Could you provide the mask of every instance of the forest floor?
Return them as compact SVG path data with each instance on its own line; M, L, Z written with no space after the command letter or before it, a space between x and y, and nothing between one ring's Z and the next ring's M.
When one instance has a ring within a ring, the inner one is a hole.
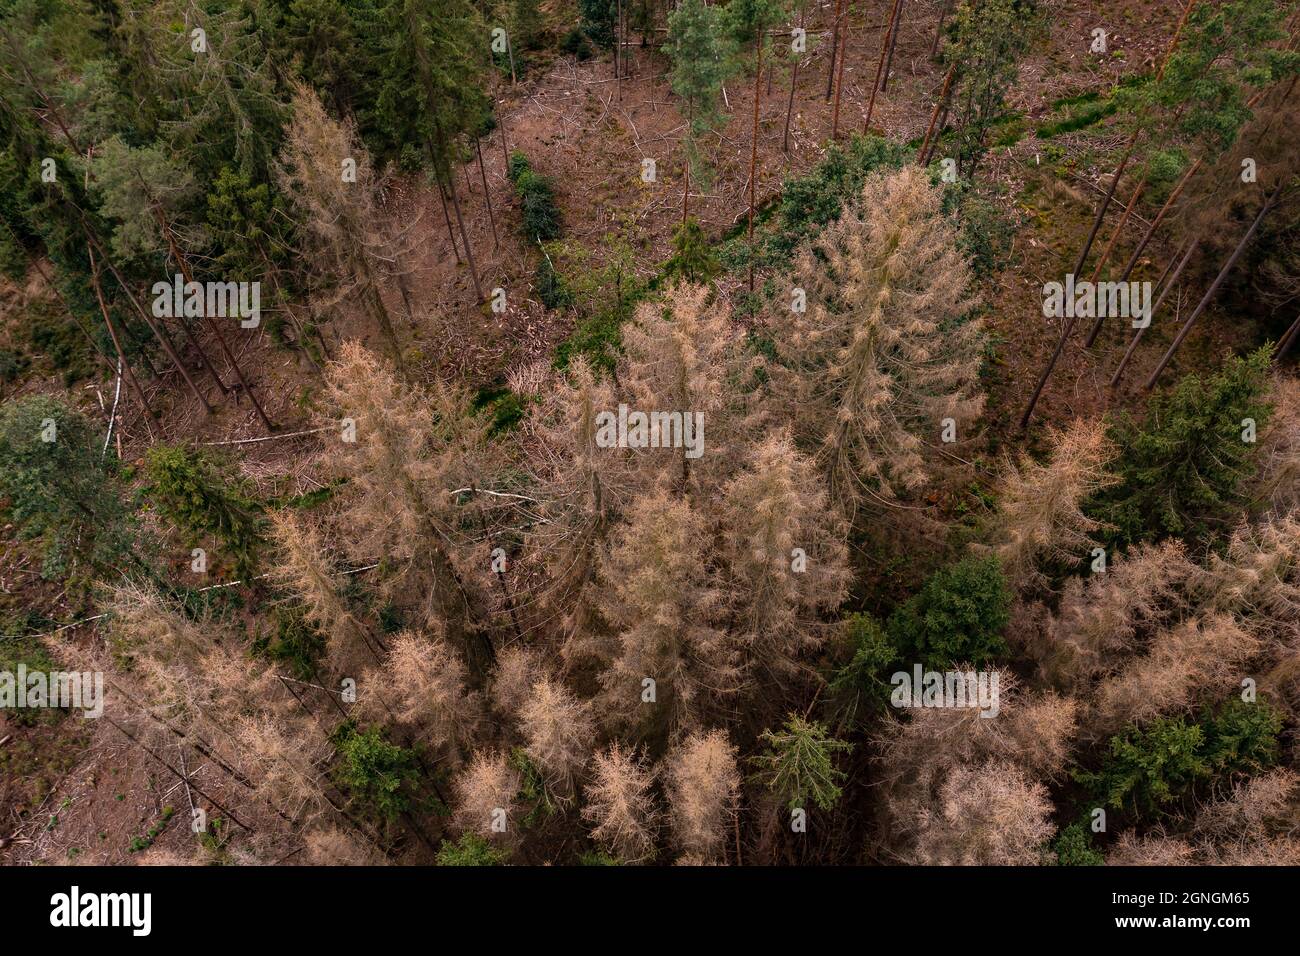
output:
M453 251L438 195L421 176L393 176L386 185L385 211L413 248L406 264L415 314L407 317L395 286L385 295L414 367L481 386L550 357L573 326L573 316L544 310L531 287L537 248L521 236L503 148L520 151L555 184L566 239L583 247L597 266L619 238L633 247L641 276L649 277L669 255L671 234L682 216L682 119L668 85L665 59L633 36L629 77L616 81L608 54L585 62L547 54L531 61L515 86L506 77L497 91L501 127L481 143L491 217L477 163L466 164L458 177L461 205L485 291L506 289L507 309L499 314L477 304L468 268ZM996 346L984 433L964 449L975 465L996 471L1000 455L1026 449L1015 422L1060 334L1059 320L1042 317L1042 285L1067 273L1125 137L1101 125L1040 139L1037 127L1066 110L1060 101L1109 91L1123 76L1154 71L1180 13L1175 2L1108 0L1102 19L1095 0L1061 0L1050 5L1046 34L1025 58L1010 103L1018 115L983 167L986 190L1016 224L1009 266L982 289ZM146 759L112 728L69 717L53 728L9 726L1 715L0 768L0 836L14 835L0 862L120 863L189 850L189 798L177 780ZM227 445L263 496L301 495L326 486L330 465L319 433L252 442L263 434L248 400L218 403L212 416L170 379L146 386L162 420L163 435L155 433L123 390L118 429L120 454L129 463L161 437ZM822 155L830 135L831 105L826 101L828 38L798 73L787 153L783 148L789 78L778 74L760 106L756 195L761 205L778 195L784 178L806 172ZM1151 331L1124 389L1112 394L1105 385L1127 337L1108 329L1091 352L1074 336L1039 406L1037 421L1056 423L1143 401L1138 386L1176 330L1168 324ZM887 92L877 98L872 129L903 143L923 136L944 76L930 57L940 2L907 0ZM730 119L710 146L715 178L706 190L692 190L690 210L715 240L742 221L747 210L753 83L739 79L725 90ZM238 336L236 352L281 435L315 428L319 378L304 358L274 346L264 330ZM862 0L849 15L840 113L841 135L861 130L891 1ZM69 621L82 611L76 599L41 579L7 527L0 534L0 585L7 597L53 621ZM1171 372L1210 365L1241 334L1211 312ZM353 311L343 310L326 326L329 339L358 338L379 350L378 333ZM77 385L71 397L93 417L108 420L112 380ZM0 316L47 290L35 279L24 288L0 288ZM823 0L807 7L809 38L827 34L835 3ZM22 390L65 391L57 376L32 374ZM1107 55L1088 52L1094 27L1109 31ZM64 640L101 641L92 624L63 632ZM656 183L642 182L642 160L656 160ZM1156 244L1145 261L1162 264L1171 251ZM1117 247L1127 257L1136 224ZM1097 240L1108 241L1118 208ZM734 291L741 283L723 276L722 291Z

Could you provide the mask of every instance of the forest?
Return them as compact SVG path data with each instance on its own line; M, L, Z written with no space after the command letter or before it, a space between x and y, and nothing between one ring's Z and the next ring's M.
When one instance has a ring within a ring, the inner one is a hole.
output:
M1300 865L1300 1L1249 0L0 0L0 865L1160 866Z

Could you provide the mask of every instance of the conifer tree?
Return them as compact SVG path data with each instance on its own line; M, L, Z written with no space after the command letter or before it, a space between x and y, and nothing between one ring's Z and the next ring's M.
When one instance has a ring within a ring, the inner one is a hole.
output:
M482 72L489 53L489 33L469 0L387 0L381 14L386 46L380 61L380 90L377 106L378 121L391 150L399 153L404 146L417 144L423 149L432 174L451 201L478 301L484 299L479 273L463 219L453 171L460 160L456 145L460 136L475 132L489 105L481 86Z
M958 167L967 178L972 178L987 148L990 131L1007 114L1006 94L1017 78L1020 58L1030 47L1038 17L1036 0L963 0L957 7L950 29L951 42L945 48L944 61L957 67L958 75L952 88L953 116L957 127Z
M1257 442L1242 439L1249 429L1265 430L1272 408L1267 402L1269 351L1263 347L1247 357L1231 357L1218 374L1206 380L1195 374L1184 376L1170 392L1153 398L1144 422L1122 415L1111 429L1110 439L1119 450L1117 462L1118 483L1100 492L1090 504L1089 516L1115 526L1108 538L1116 547L1174 535L1190 542L1203 542L1215 529L1222 529L1244 497L1246 484L1254 474Z
M717 860L722 854L733 807L740 790L740 776L736 760L736 748L731 744L725 731L718 729L706 733L692 732L669 755L667 763L667 794L675 843L684 853L703 860Z
M995 551L1012 586L1020 588L1047 582L1041 567L1073 568L1085 561L1094 546L1092 536L1102 525L1084 514L1081 508L1090 497L1114 479L1104 469L1114 453L1106 439L1104 423L1100 419L1092 421L1077 420L1066 429L1052 433L1050 458L1044 465L1028 461L1021 465L1011 465L1003 481Z
M628 511L628 521L615 535L608 555L602 559L600 610L616 636L613 654L602 674L601 708L610 724L629 724L653 735L695 723L710 700L735 689L737 671L731 641L716 625L720 596L705 562L704 521L686 502L660 491L642 496Z
M842 796L841 786L848 776L834 765L835 754L852 750L852 744L829 735L825 726L791 714L779 731L767 730L759 737L767 749L751 759L756 768L756 776L772 793L777 801L792 809L811 809L809 803L824 811L832 809Z
M313 267L328 270L327 276L339 285L339 298L355 295L382 333L393 363L403 369L401 347L378 285L375 259L384 253L376 222L375 181L368 155L357 140L351 124L335 122L325 112L316 94L301 83L294 90L292 121L286 131L285 146L276 168L281 186L298 215Z
M668 39L664 49L671 63L670 82L674 93L682 99L687 123L683 144L685 153L682 220L687 221L691 180L702 186L710 180L703 154L700 141L723 123L725 118L720 109L721 87L733 70L733 34L725 28L723 7L707 5L703 0L682 0L668 18Z
M521 782L520 776L504 753L479 750L454 780L455 809L452 823L461 831L497 842L512 842L522 821L516 817L517 797ZM499 828L498 819L504 814L505 829Z
M458 388L437 381L428 391L405 385L357 342L347 342L326 370L326 386L339 419L351 419L357 440L340 459L354 493L349 546L360 559L381 556L393 563L398 573L393 586L405 586L412 593L427 595L424 614L444 622L450 644L471 659L473 668L480 673L494 657L491 642L483 629L485 598L476 582L453 563L453 554L462 553L453 534L460 513L454 492L480 480L486 463L484 424L470 414L468 397Z
M970 270L958 249L956 226L942 210L940 193L922 172L910 166L892 174L872 174L863 188L861 199L799 253L789 293L778 300L786 308L806 292L806 310L770 312L768 320L781 363L777 385L796 427L796 438L807 446L829 478L832 500L850 513L866 502L888 503L895 496L924 486L930 475L926 445L941 437L945 418L956 428L978 416L984 403L977 384L983 338L979 321L970 318Z
M748 469L725 486L723 512L729 629L741 645L747 662L764 681L789 679L799 673L801 654L819 647L823 638L816 614L833 609L845 598L849 576L844 524L829 506L828 496L812 463L794 450L785 436L776 433L753 450Z
M655 775L653 769L644 766L644 759L615 741L606 751L596 753L593 759L592 778L584 789L586 803L581 816L593 825L590 836L626 864L642 862L653 856L655 832L658 815L652 791Z

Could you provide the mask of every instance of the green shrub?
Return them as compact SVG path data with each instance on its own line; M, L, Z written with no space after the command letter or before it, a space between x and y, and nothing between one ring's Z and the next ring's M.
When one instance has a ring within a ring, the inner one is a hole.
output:
M229 469L209 455L194 449L159 444L149 449L145 457L145 470L151 482L150 492L159 512L180 529L193 537L209 534L215 537L233 560L236 574L245 579L253 574L258 553L263 543L262 524L256 504L243 494Z
M1164 816L1171 806L1190 794L1198 784L1226 783L1233 778L1265 769L1276 762L1282 722L1280 714L1264 702L1252 703L1233 701L1213 715L1203 714L1199 723L1189 723L1185 716L1157 719L1146 728L1133 728L1110 739L1108 757L1099 771L1077 773L1077 779L1110 807L1133 811L1138 816Z
M1008 653L1002 633L1009 620L1011 595L996 557L989 555L967 558L934 573L919 592L896 610L889 618L886 630L891 644L897 648L902 659L917 661L931 669L942 669L953 663L968 663L977 666Z
M593 50L585 34L579 29L575 27L566 34L561 44L561 51L573 55L581 62L588 60L593 56Z
M574 296L555 268L550 256L544 253L536 269L534 277L534 287L542 304L549 310L562 310L570 307L574 301Z
M1084 823L1076 822L1061 830L1052 846L1056 859L1056 864L1062 866L1100 866L1105 864L1104 855L1091 846L1091 833Z
M853 648L853 656L849 663L836 672L830 682L829 689L841 703L849 722L854 721L859 711L864 708L874 709L888 701L891 689L887 676L891 667L897 659L897 650L890 642L879 622L868 613L854 613L840 623L846 644Z
M721 272L721 266L711 247L703 230L695 218L691 217L675 229L672 239L673 252L660 271L660 283L665 288L670 288L679 281L699 284L708 282Z
M505 853L489 845L483 838L471 833L464 833L456 844L443 839L436 858L438 866L496 866L504 864Z
M24 636L0 632L0 673L11 674L16 683L19 665L24 666L27 673L38 672L47 674L60 669L40 639L34 636ZM0 709L7 719L26 726L52 722L63 716L63 711L54 707L5 707Z
M19 539L40 541L44 551L43 575L48 578L63 577L77 561L87 563L94 572L119 570L130 564L143 565L133 551L135 528L124 502L116 458L102 454L102 441L82 415L48 396L32 395L0 406L0 497L8 499L7 518L15 524Z
M317 664L325 652L325 640L320 631L308 622L301 606L277 606L272 614L273 628L268 634L259 631L252 644L253 653L270 661L286 665L294 676L303 680L312 678L317 673Z
M410 810L412 803L411 791L418 775L416 758L413 750L388 742L378 728L359 731L354 722L348 721L340 726L331 737L340 758L335 768L336 780L368 815L385 822L391 822Z

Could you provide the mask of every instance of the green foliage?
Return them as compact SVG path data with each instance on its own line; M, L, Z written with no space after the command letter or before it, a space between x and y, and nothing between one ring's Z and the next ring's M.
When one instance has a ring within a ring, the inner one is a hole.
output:
M558 809L552 798L541 771L527 754L522 747L515 747L510 750L509 759L510 765L519 773L521 782L518 795L522 802L531 808L522 821L523 827L530 827L554 814Z
M291 249L292 238L286 224L290 221L285 212L283 198L265 182L255 182L247 173L225 165L206 195L206 217L208 230L218 250L211 269L216 273L249 281L265 277L271 269L286 265L279 251Z
M673 252L660 271L660 282L663 287L669 288L678 282L684 282L700 284L709 282L722 270L702 228L694 217L690 217L675 229L672 239Z
M1194 154L1212 160L1232 145L1251 114L1246 102L1255 90L1267 88L1300 69L1300 55L1278 44L1288 36L1283 26L1289 7L1271 0L1228 0L1219 4L1198 3L1190 13L1180 41L1157 81L1121 89L1115 98L1131 127L1143 130L1146 140L1161 150L1182 142Z
M574 298L563 279L556 270L550 256L544 252L535 272L534 286L540 300L547 309L554 310L566 309L573 304Z
M436 860L438 866L496 866L503 865L506 854L490 845L484 838L471 833L464 833L456 844L443 839Z
M672 90L682 100L681 111L688 120L683 142L692 179L705 184L709 177L700 150L700 139L726 121L720 107L722 85L733 70L734 37L726 27L724 7L706 5L702 0L682 0L668 18L668 37L663 50L671 63L669 77Z
M579 858L578 865L585 866L618 866L622 865L618 859L602 851L597 850L584 852Z
M580 317L574 331L557 347L555 366L564 371L573 355L584 355L594 369L603 372L613 371L621 351L621 330L623 323L631 319L638 304L647 295L648 285L637 277L635 269L636 255L631 246L619 236L606 236L602 241L604 263L598 268L591 266L589 252L578 246L552 247L551 254L571 279L567 284L574 298L574 305Z
M593 57L593 51L586 35L579 28L574 28L567 33L561 43L561 50L576 57L579 62L583 62Z
M949 42L944 51L945 64L956 65L958 71L951 94L952 114L956 128L956 156L959 167L970 179L989 144L989 133L1007 116L1006 93L1018 77L1018 59L1027 51L1037 32L1039 17L1036 0L961 0L949 28Z
M145 469L151 483L150 492L160 513L190 536L213 535L233 560L236 573L243 578L254 572L258 552L263 542L262 525L256 504L244 495L230 470L205 453L189 448L159 444L150 448L145 457Z
M1061 830L1051 847L1056 857L1056 864L1062 866L1098 866L1105 865L1105 859L1102 853L1092 847L1090 830L1084 822L1076 822Z
M344 787L363 810L378 819L390 823L411 809L412 803L411 790L417 778L417 761L413 751L387 741L378 727L360 731L352 720L340 726L330 737L340 758L335 767L335 777L340 786Z
M932 669L942 669L953 663L968 663L977 666L1008 653L1002 633L1008 622L1012 596L996 556L987 555L967 558L934 572L920 591L897 609L889 618L886 629L890 642L904 659L917 661Z
M558 239L561 233L561 218L559 210L555 203L553 187L550 179L535 172L525 156L517 151L510 156L509 174L520 200L522 219L522 231L525 237L539 243Z
M504 386L489 386L481 389L477 392L471 404L474 411L487 413L491 418L492 423L489 427L488 433L491 438L509 432L522 421L526 409L527 399L516 394Z
M615 23L617 15L617 3L613 0L578 0L579 23L583 32L590 40L598 46L609 49L615 45Z
M1282 716L1265 702L1250 703L1235 701L1220 709L1217 715L1203 714L1200 723L1189 723L1185 716L1157 719L1145 728L1134 728L1110 739L1108 758L1099 771L1078 773L1076 777L1100 799L1113 808L1131 810L1141 816L1163 815L1174 804L1189 794L1197 784L1223 782L1270 767L1277 759L1278 736L1282 728Z
M783 187L781 201L774 211L755 252L759 265L780 267L788 263L795 249L819 233L823 227L838 218L845 205L858 199L868 175L879 169L899 169L910 156L904 147L880 137L854 135L847 144L832 143L818 162L805 176L788 178ZM744 240L736 240L726 254L730 267L746 264L735 260L746 256L738 247Z
M387 0L379 13L384 46L377 59L380 91L376 102L376 151L381 159L395 159L408 147L422 150L440 182L449 183L460 157L456 146L457 136L473 134L490 108L483 81L491 50L486 41L488 31L478 11L466 0Z
M989 278L1007 266L1018 225L995 203L969 187L961 189L958 210L961 226L959 243L977 278Z
M755 776L783 803L791 809L805 807L810 799L821 810L832 809L842 795L841 784L847 780L847 775L834 766L834 754L852 750L852 744L829 736L827 728L820 723L810 722L795 714L790 714L781 731L766 731L758 738L766 745L767 751L750 759L757 768Z
M23 664L27 673L38 672L47 674L61 669L51 656L43 643L37 637L12 634L6 630L0 632L0 673L12 675L17 682L18 667ZM0 709L7 720L26 726L53 722L63 716L64 711L53 707L5 707Z
M898 658L898 651L890 642L879 622L868 613L855 613L844 619L840 626L844 641L854 651L851 660L834 674L828 688L841 703L848 722L853 724L860 710L865 708L874 709L889 701L890 687L887 678L888 671Z
M90 378L95 370L95 358L93 348L74 318L55 300L44 300L32 303L20 320L26 335L29 348L33 355L46 357L55 371L60 372L65 386L70 386L81 380Z
M325 651L326 642L320 631L306 620L303 609L298 605L277 606L272 613L272 630L263 633L260 626L251 646L252 653L278 664L287 665L294 677L303 680L313 678L317 672L317 666Z
M1152 398L1142 423L1122 414L1110 429L1110 438L1120 450L1115 463L1120 482L1102 492L1088 505L1089 516L1115 526L1110 538L1111 546L1125 546L1141 541L1176 536L1191 542L1202 542L1237 518L1244 500L1241 488L1254 473L1257 444L1243 441L1243 420L1252 419L1261 433L1273 411L1267 400L1270 351L1265 347L1244 358L1230 358L1218 374L1206 380L1193 373L1183 377L1171 391Z
M129 853L141 852L151 847L155 841L165 830L170 820L175 815L175 808L169 805L164 807L158 821L148 830L144 836L133 838L128 847Z
M5 403L0 409L0 495L8 499L7 517L16 525L20 539L41 541L46 555L42 573L49 578L63 576L70 562L84 561L95 573L117 570L133 560L134 528L122 498L116 459L103 455L97 435L81 415L52 398L36 395Z

